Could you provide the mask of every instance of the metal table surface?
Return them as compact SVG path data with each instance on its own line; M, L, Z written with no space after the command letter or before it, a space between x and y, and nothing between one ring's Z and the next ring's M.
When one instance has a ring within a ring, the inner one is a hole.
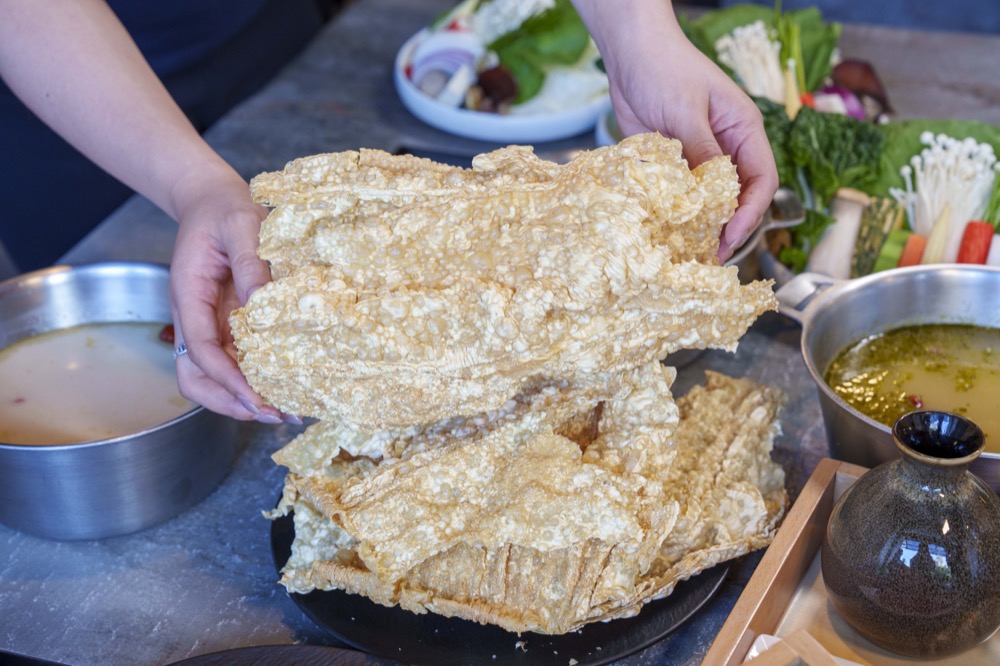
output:
M269 538L270 523L261 515L278 497L285 472L269 458L301 428L250 424L241 426L242 451L228 477L210 497L178 517L140 533L98 541L63 542L41 539L0 526L0 650L70 664L164 664L228 649L267 645L340 645L298 609L277 582ZM422 146L471 155L497 146L454 137L423 124L408 113L396 96L391 79L392 58L403 41L451 3L447 0L364 0L350 4L297 59L263 90L224 117L205 134L210 143L247 178L308 154L366 147L390 150ZM841 41L842 53L874 61L900 116L961 117L1000 123L1000 86L994 76L1000 61L1000 38L847 25ZM800 358L798 326L775 313L760 317L733 354L709 351L681 370L675 390L678 395L702 380L707 368L781 387L790 396L773 456L786 469L789 491L794 499L818 461L828 453L814 387ZM169 262L175 232L174 223L138 195L113 214L63 258L64 263L122 260ZM681 628L654 645L616 663L626 665L699 664L760 559L759 552L734 561L719 592ZM539 151L594 146L592 135L536 146Z

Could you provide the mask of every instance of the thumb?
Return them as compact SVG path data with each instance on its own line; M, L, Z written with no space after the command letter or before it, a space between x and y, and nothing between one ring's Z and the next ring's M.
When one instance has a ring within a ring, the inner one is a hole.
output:
M270 274L267 264L258 258L255 252L252 250L248 252L244 251L231 256L231 269L236 292L241 304L245 304L251 293L270 281Z
M690 168L696 167L716 157L722 156L723 152L706 118L705 122L701 122L688 126L683 132L679 132L676 137L681 141L683 148L683 155L688 162Z
M271 280L270 271L267 263L260 259L257 253L257 249L259 241L259 225L235 225L231 227L226 242L226 254L228 255L236 294L241 304L245 304L251 293Z

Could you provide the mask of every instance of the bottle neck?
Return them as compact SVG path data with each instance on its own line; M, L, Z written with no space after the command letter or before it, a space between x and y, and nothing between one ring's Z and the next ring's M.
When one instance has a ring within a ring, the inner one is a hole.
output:
M958 483L965 475L971 461L967 460L958 460L941 459L924 456L904 448L902 457L899 462L899 472L910 481L929 491L944 490Z

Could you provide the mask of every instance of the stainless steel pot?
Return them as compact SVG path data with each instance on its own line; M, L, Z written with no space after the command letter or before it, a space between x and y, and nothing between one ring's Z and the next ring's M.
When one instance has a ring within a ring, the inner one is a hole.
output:
M0 443L0 521L10 527L44 537L60 539L95 539L135 532L168 519L196 504L216 488L231 466L235 454L237 422L198 407L173 420L138 433L113 439L68 445L24 445ZM56 267L23 275L0 283L0 349L37 334L84 324L122 322L168 322L172 320L168 294L168 269L161 265L134 263L109 263L75 267Z
M808 370L817 385L823 418L833 457L869 467L898 458L898 453L889 428L860 413L836 395L822 378L828 366L843 349L869 335L908 325L935 323L970 324L1000 328L1000 268L966 265L943 264L894 269L851 280L835 280L819 274L800 274L777 290L780 311L802 325L801 351ZM994 488L1000 490L1000 453L983 453L970 469Z

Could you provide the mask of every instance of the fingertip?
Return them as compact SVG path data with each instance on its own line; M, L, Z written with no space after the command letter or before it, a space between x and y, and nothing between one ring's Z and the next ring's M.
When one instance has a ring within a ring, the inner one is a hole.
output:
M725 225L723 232L722 239L729 248L737 248L741 246L750 235L757 225L741 218L734 217L730 222Z
M303 420L296 415L292 414L282 414L281 418L283 422L293 425L303 425Z
M262 404L259 406L251 399L243 395L239 395L235 397L239 403L252 419L260 423L272 425L283 423L287 423L295 425L302 425L302 420L298 417L291 414L284 414L272 407Z
M719 251L718 249L717 256L720 264L725 263L733 254L732 249L724 234L720 239Z
M245 304L251 295L270 280L270 274L267 264L254 255L251 259L234 260L231 268L236 292L241 304Z

